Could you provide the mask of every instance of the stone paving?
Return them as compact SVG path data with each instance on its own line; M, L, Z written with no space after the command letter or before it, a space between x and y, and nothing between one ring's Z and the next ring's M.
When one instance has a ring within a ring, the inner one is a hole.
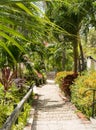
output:
M36 104L34 105L35 111L33 124L31 130L96 130L96 124L92 124L91 122L87 121L83 122L82 120L77 117L76 113L76 109L72 103L70 102L64 102L59 95L59 89L57 85L52 81L50 81L45 85L41 87L38 87L37 89L39 97Z

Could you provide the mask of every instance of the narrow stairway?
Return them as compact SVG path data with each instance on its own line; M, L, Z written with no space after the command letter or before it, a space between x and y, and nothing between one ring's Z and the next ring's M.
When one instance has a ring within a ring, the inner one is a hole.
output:
M89 121L83 121L77 117L76 113L76 109L72 103L70 102L64 102L59 95L59 89L57 85L55 84L53 80L48 80L48 83L45 85L41 87L37 87L38 91L39 98L37 102L34 106L35 110L34 118L31 130L96 130L96 124L93 124Z

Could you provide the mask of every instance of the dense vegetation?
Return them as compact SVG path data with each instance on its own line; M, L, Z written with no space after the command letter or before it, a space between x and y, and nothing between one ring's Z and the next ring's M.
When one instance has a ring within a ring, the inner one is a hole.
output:
M71 87L71 91L72 95L71 94L72 101L76 106L79 110L80 110L89 118L91 115L92 117L92 112L93 96L93 91L91 90L95 89L96 91L96 72L88 72L84 74L83 74L76 79L75 82ZM96 104L95 106L95 115L96 113ZM95 98L96 100L96 97L94 97Z
M56 79L61 86L61 80L69 74L76 73L86 70L86 57L90 55L94 58L96 58L96 0L65 0L56 0L52 1L50 0L38 2L38 0L2 0L0 3L0 128L6 119L14 109L13 106L18 103L21 99L27 92L29 86L34 83L38 86L46 82L46 72L51 71L68 71L68 72L60 73L59 74L60 77ZM72 101L89 116L90 114L90 109L87 113L87 107L83 108L83 104L78 104L79 97L76 97L76 93L81 94L82 87L80 83L81 81L79 77L76 81L78 84L76 89L76 84L72 89ZM93 86L96 87L95 85L94 79L91 80ZM87 75L83 77L85 82ZM8 109L8 105L10 105L10 110ZM84 88L86 88L86 84L84 84ZM27 105L24 107L28 106L28 111L30 107ZM90 76L95 74L93 72ZM69 71L73 71L71 73Z
M83 72L80 76L79 74L77 79L75 74L75 78L73 72L61 72L57 73L55 80L58 85L59 83L59 86L63 93L67 98L71 98L71 102L74 103L78 110L79 110L85 114L88 118L91 116L93 116L92 110L93 102L93 90L96 90L96 72L91 71L87 72ZM93 114L96 114L96 105L94 111L95 113ZM96 95L94 98L95 101L96 97Z
M28 87L23 85L24 86L16 86L15 84L11 85L11 86L5 94L2 84L0 84L0 129L2 126L4 122L5 124L5 122L8 117L12 112L17 105L20 101L25 95L29 89ZM31 98L30 97L30 101L25 103L24 107L24 111L22 111L22 112L18 120L19 120L19 123L22 124L22 128L23 128L26 123L27 119L27 117L29 114L32 102L32 98ZM17 126L20 127L21 130L21 128L17 123L16 127L14 125L14 130L16 129ZM9 107L10 105L10 109ZM31 96L32 97L32 94Z
M10 2L6 0L7 1L0 1L0 112L0 126L1 128L3 124L14 109L14 108L27 92L31 85L35 83L37 86L46 82L45 68L44 57L46 56L45 51L46 49L44 43L43 44L46 35L45 34L45 21L48 22L40 16L42 14L40 10L34 3L26 2L19 1L18 3L15 1L10 1ZM26 103L24 107L25 108L20 117L19 122L19 124L15 126L17 127L11 128L15 130L18 126L18 130L24 127L32 102L31 103L31 104ZM44 23L41 22L44 20ZM47 32L47 27L46 30ZM10 110L9 108L10 105Z
M67 72L61 72L57 73L56 78L56 82L59 83L59 86L66 96L70 95L70 91L72 95L72 101L78 108L80 110L87 115L87 117L93 116L92 115L92 108L89 109L90 103L92 106L92 92L89 97L85 94L85 98L81 97L85 89L86 92L87 87L92 87L88 84L84 84L88 75L91 79L91 77L96 78L96 76L92 76L95 74L93 72L89 74L84 75L84 77L83 77L81 72L87 69L86 63L87 61L87 56L91 56L90 55L94 58L96 58L96 47L95 43L96 19L96 14L95 16L96 10L96 1L92 0L80 0L82 1L76 0L70 0L72 1L54 2L46 2L48 7L46 12L51 21L55 23L67 31L67 34L54 32L54 30L52 30L52 32L55 38L58 39L59 43L57 51L59 55L57 59L55 59L55 61L57 60L57 65L59 60L59 69L56 69L60 71L60 66L62 66L62 70L69 71ZM73 84L74 80L74 74L76 77L77 73L79 77L75 82L75 85L73 85L71 91L70 89L70 85ZM95 78L94 80L90 80L90 82L96 89L96 83L94 82ZM81 94L80 92L79 94L79 90L83 90ZM73 74L68 70L74 71ZM96 60L95 59L93 64L95 64ZM96 70L95 67L94 70ZM66 93L67 90L67 95Z

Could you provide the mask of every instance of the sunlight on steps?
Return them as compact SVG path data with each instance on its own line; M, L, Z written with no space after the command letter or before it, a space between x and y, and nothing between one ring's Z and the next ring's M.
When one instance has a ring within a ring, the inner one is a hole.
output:
M47 79L46 83L47 82L49 84L54 84L56 82L53 80Z

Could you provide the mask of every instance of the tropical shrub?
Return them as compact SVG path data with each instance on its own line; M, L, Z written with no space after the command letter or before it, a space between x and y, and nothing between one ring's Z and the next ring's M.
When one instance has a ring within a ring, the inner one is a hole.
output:
M10 68L8 67L6 67L2 69L2 77L0 79L1 84L4 86L4 90L5 92L8 91L9 88L12 84L13 80L14 76L15 78L16 72L14 72L12 73Z
M6 120L12 111L13 109L12 105L10 105L10 110L9 108L9 104L7 102L6 104L2 102L0 104L0 127L1 129L2 125Z
M65 72L61 72L57 73L55 81L57 82L55 83L58 83L60 88L64 93L65 96L69 98L70 98L71 93L70 89L70 85L72 85L75 78L77 78L78 74L76 74L70 71L66 72L65 70Z
M58 72L56 75L55 82L60 85L58 86L61 87L63 78L70 74L74 74L73 73L72 71L60 71L62 72Z
M77 78L78 74L74 73L73 74L69 74L65 77L64 77L62 81L62 85L61 88L67 98L70 98L71 94L70 87L73 83L76 78Z
M71 87L71 95L72 101L76 106L79 110L80 110L85 114L86 114L87 117L90 117L92 114L92 105L93 95L92 91L88 90L90 91L86 91L89 89L94 89L92 88L96 89L96 72L92 72L88 73L87 71L87 73L80 76L78 76L78 77L75 81L73 85ZM95 98L96 100L96 97Z
M15 86L15 84L14 84L10 87L9 88L6 92L6 95L5 93L4 89L5 91L5 89L1 83L0 86L0 129L8 117L12 112L14 110L14 106L16 106L24 96L27 92L28 90L28 88L24 86L22 86L22 88ZM30 107L27 105L27 106L24 106L25 110L27 109L26 107L28 106L28 108ZM32 105L32 102L30 100L29 105L30 103L30 101ZM27 117L27 115L29 114L26 114L26 119ZM10 105L10 110L9 108ZM26 112L28 113L28 111Z
M28 70L24 75L26 76L24 76L26 79L29 85L32 84L34 84L35 82L36 86L38 86L42 84L46 83L46 73L42 71L38 72L37 70L33 69L33 70L29 72Z

